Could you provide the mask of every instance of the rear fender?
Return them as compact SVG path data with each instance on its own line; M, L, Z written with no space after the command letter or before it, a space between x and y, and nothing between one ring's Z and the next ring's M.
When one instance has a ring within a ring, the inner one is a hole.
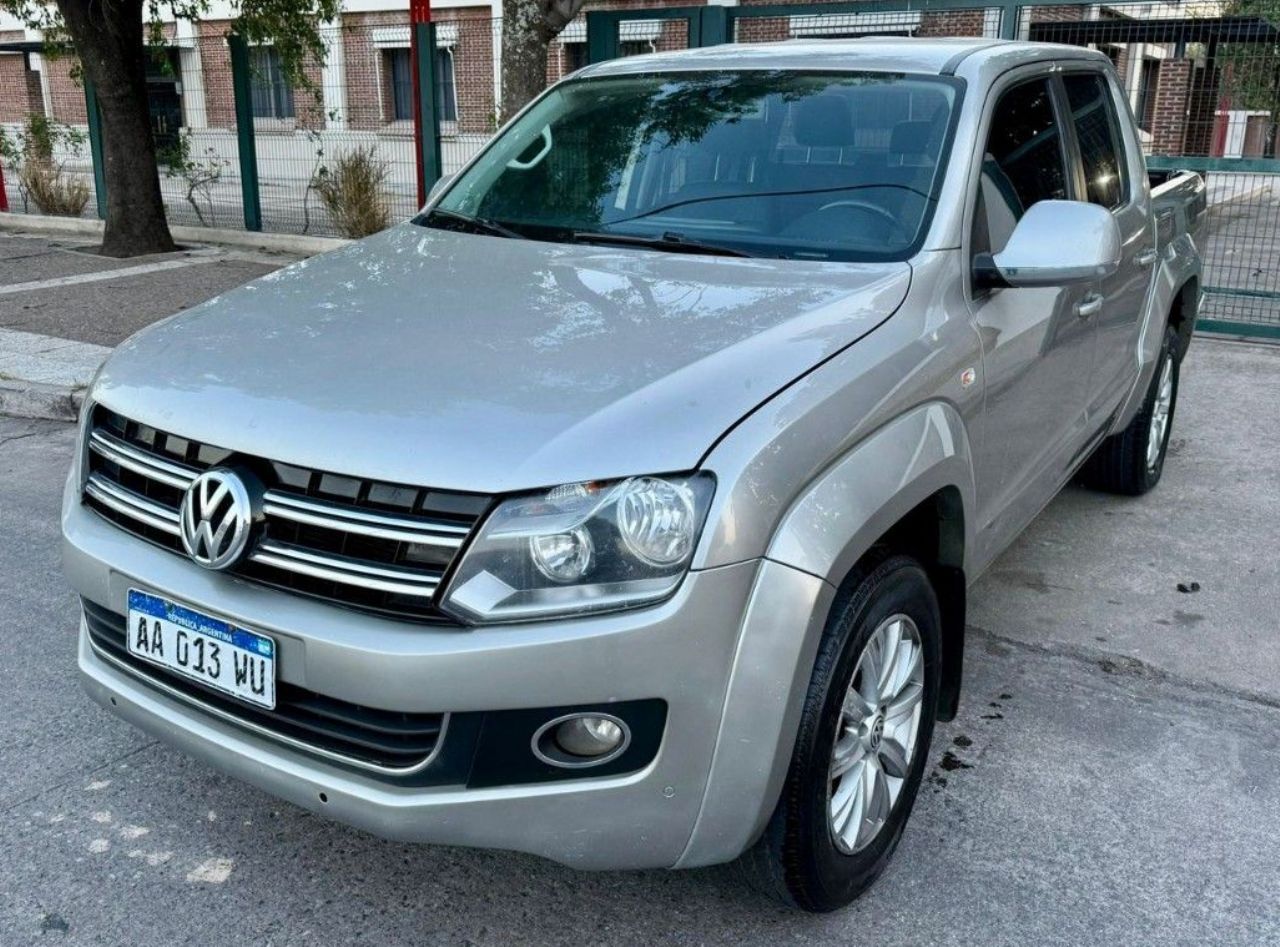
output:
M1125 430L1140 410L1155 370L1169 317L1184 292L1189 294L1182 301L1183 311L1182 337L1180 341L1181 354L1185 354L1198 310L1201 261L1193 236L1185 231L1162 245L1136 350L1136 370L1134 384L1123 402L1111 429L1111 433ZM1158 230L1164 230L1172 225L1163 218L1170 212L1161 210L1157 214Z

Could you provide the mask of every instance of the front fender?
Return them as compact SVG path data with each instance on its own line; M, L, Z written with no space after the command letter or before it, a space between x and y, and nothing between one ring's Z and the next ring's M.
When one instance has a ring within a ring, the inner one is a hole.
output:
M766 554L770 559L815 575L838 587L853 566L891 526L938 491L950 487L959 490L964 510L974 509L973 463L967 433L960 415L948 403L934 402L921 405L878 429L837 462L804 493L785 516ZM973 545L973 516L964 518L964 561L952 564L965 568Z
M973 476L968 438L959 414L948 404L933 402L915 408L881 428L854 447L805 489L783 518L760 569L748 603L731 672L710 774L694 831L677 867L692 867L732 860L756 840L772 814L789 766L814 659L838 587L858 559L896 522L941 489L957 488L967 509L973 501ZM965 517L965 553L972 547L970 517Z

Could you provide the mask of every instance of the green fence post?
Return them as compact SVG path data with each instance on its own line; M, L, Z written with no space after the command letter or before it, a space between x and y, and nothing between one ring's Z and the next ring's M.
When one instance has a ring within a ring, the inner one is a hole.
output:
M421 129L420 152L419 158L424 201L432 186L443 174L439 122L437 107L437 55L435 24L430 22L419 22L412 25L415 33L417 76L419 123Z
M236 121L244 222L247 230L262 231L262 220L252 105L251 74L248 45L243 37L230 34L227 38L229 48Z
M1001 39L1017 40L1018 36L1022 7L1010 2L1001 3Z
M722 44L730 42L729 11L727 7L716 5L703 7L699 14L700 25L698 43L702 47Z
M588 63L594 64L618 58L619 46L618 30L621 19L617 14L603 11L587 12Z
M105 219L107 215L107 196L102 141L101 115L96 95L95 85L86 75L83 79L86 106L89 142L93 170L97 212L100 219Z

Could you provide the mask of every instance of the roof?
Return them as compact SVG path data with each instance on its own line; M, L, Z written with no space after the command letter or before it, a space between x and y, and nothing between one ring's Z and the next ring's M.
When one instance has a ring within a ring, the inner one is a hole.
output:
M1102 54L1077 46L1049 47L1045 44L978 38L920 38L868 37L858 38L788 40L779 42L726 44L687 50L625 57L590 66L582 73L596 76L689 70L789 69L811 71L858 70L923 74L950 74L960 61L973 57L1028 62L1032 53L1037 58L1104 58Z

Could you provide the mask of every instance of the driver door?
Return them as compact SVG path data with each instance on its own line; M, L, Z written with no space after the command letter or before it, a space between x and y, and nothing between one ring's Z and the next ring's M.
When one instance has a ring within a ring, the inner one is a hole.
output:
M1088 317L1098 290L1097 284L1088 282L1064 287L975 289L970 296L971 315L981 340L985 378L985 426L976 461L979 514L979 547L987 561L999 552L1056 493L1085 437L1085 416L1094 349L1094 325ZM970 266L977 253L1001 251L1024 212L1039 200L1074 198L1074 182L1062 133L1062 113L1054 79L1043 72L1039 77L1011 83L995 93L995 104L987 114L983 152L972 208L972 219L966 251Z

